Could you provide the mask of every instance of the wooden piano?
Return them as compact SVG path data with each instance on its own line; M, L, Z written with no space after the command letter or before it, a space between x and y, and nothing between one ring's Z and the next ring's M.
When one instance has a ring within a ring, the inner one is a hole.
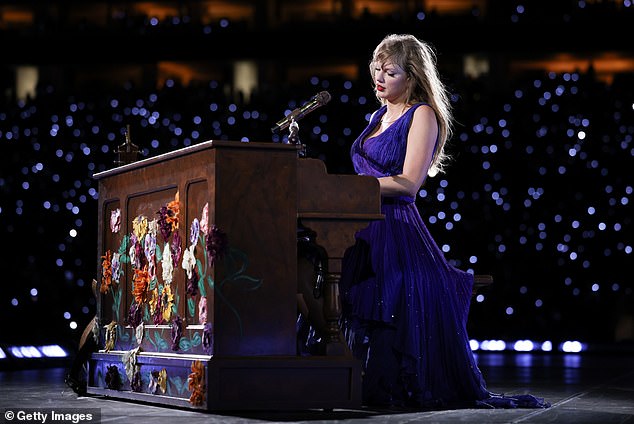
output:
M338 337L339 300L337 287L344 250L354 242L354 233L375 219L381 219L379 187L375 178L352 175L330 175L320 160L298 157L298 145L213 140L96 174L99 185L98 272L100 287L97 309L100 351L93 353L89 362L88 394L188 408L211 410L280 410L319 408L356 408L361 406L361 368ZM298 269L297 226L310 229L316 235L315 242L328 254L324 292L324 316L328 330L324 355L298 355L296 343Z

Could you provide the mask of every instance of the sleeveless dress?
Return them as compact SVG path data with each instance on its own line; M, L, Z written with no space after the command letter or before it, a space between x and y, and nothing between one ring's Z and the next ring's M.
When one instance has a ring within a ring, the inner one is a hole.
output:
M489 393L471 350L466 329L474 279L472 274L460 270L448 263L424 224L413 197L387 197L382 199L381 209L386 219L375 221L357 233L355 245L349 248L344 255L341 285L343 314L342 327L346 340L354 355L363 361L363 397L365 405L404 406L420 408L455 407L548 407L548 403L531 395L506 396ZM380 135L368 138L386 111L385 105L379 109L351 147L351 157L356 174L382 177L402 173L409 127L415 110L424 103L414 105Z

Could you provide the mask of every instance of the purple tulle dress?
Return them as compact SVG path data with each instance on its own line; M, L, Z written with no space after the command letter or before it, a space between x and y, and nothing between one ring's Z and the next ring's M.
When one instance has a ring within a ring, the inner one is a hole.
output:
M369 405L418 407L422 408L465 407L549 407L545 400L530 395L506 396L489 393L470 347L466 326L472 293L473 275L458 269L448 263L425 226L412 197L382 198L382 211L386 219L375 221L356 234L356 243L345 252L341 284L343 311L342 326L348 343L354 355L363 361L363 402ZM367 138L377 126L386 110L385 106L380 108L351 147L352 163L357 174L379 177L400 174L404 163L408 130L415 110L423 104L416 104L379 136Z

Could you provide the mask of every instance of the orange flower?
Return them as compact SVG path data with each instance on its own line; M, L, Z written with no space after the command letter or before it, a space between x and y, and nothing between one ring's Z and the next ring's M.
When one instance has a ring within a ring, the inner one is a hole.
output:
M148 270L147 271L147 264L142 270L138 269L134 270L135 274L134 279L134 286L133 293L135 300L139 305L145 302L147 298L147 289L149 285L150 278Z
M204 377L205 367L201 361L193 361L191 367L192 373L190 373L188 380L188 389L192 392L189 401L192 405L197 406L201 406L205 399L205 384Z
M178 230L179 226L179 213L180 209L179 198L179 193L177 192L175 196L175 200L168 203L167 207L170 212L166 218L166 222L171 225L172 231Z
M112 283L112 264L111 262L112 258L112 254L110 250L107 250L104 256L102 256L103 261L102 262L102 279L100 288L100 292L106 294Z

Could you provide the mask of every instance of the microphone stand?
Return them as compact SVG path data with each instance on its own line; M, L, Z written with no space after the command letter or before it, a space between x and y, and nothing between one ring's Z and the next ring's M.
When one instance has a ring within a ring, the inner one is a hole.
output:
M289 128L288 143L291 144L301 145L302 146L298 153L298 157L306 157L306 145L302 144L299 138L299 125L295 118L291 116L291 122Z

